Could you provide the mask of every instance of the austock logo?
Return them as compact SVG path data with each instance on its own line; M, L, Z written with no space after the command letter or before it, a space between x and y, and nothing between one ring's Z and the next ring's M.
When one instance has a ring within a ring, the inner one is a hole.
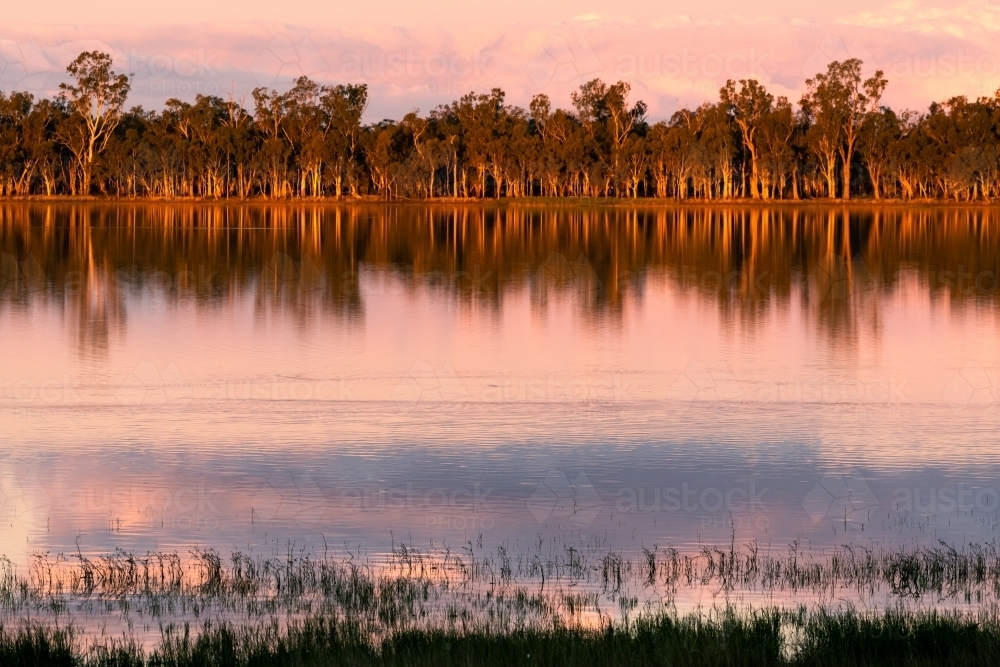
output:
M315 263L308 255L303 255L299 261L284 253L275 252L265 266L263 273L263 281L265 286L273 289L276 293L286 297L291 297L313 293L320 293L326 290L327 286L326 278L321 266Z
M859 473L854 472L847 474L830 474L822 476L800 503L814 525L825 519L854 525L866 523L870 518L872 512L878 508L879 502L867 482Z
M572 84L584 81L588 77L597 76L604 67L586 40L581 36L575 37L558 34L550 34L538 52L528 63L526 71L537 87L541 88L551 83Z
M291 80L302 76L317 77L325 73L328 68L326 62L309 36L301 33L275 35L252 63L251 70L258 84L262 86L274 86L278 81Z
M33 471L19 476L9 469L0 474L0 535L5 528L18 528L22 530L33 530L44 527L52 508L52 501Z
M15 88L19 90L40 91L44 89L54 68L33 38L23 42L18 42L12 39L0 37L0 88Z
M1000 399L1000 369L984 367L980 362L968 361L955 375L945 387L943 393L943 398L946 404L956 413L995 406Z
M721 403L739 401L744 398L744 390L728 366L723 363L713 368L702 362L693 360L671 385L667 393L667 397L671 404L679 409L685 410L696 406L713 407Z
M856 299L874 290L877 284L876 278L861 255L855 255L853 259L847 259L840 255L834 255L818 263L811 273L809 282L814 292L822 303L846 302L852 299Z
M550 291L568 290L576 293L582 297L592 297L601 290L603 286L595 271L582 252L575 261L571 261L563 254L552 252L533 274L532 279L532 286L536 292L545 295Z
M46 275L41 265L33 255L29 254L25 259L21 260L9 253L0 253L0 296L20 296L28 293L41 291L47 283Z
M469 399L468 390L451 365L446 363L437 368L425 361L417 360L392 390L391 397L397 407L406 412L419 408L426 409L437 409L447 406L455 406Z
M634 377L616 372L616 374L572 376L561 377L556 375L533 377L515 377L511 376L486 380L478 397L481 401L489 403L510 402L528 402L535 401L597 404L618 403L627 403L647 388L636 385Z
M527 507L538 523L542 523L551 518L565 518L578 527L586 527L593 523L603 507L603 502L600 495L584 472L579 472L571 481L563 471L551 470L538 485L527 501Z
M177 55L162 53L147 54L132 50L128 56L128 70L134 78L177 76L187 78L198 78L202 79L216 77L218 73L213 63L217 57L217 53L206 53L204 49L200 49L193 55L189 54Z
M296 526L307 529L313 529L319 526L326 517L330 505L325 496L308 471L297 476L285 471L274 472L255 495L252 501L253 520L288 526Z
M139 363L116 392L115 397L121 405L131 408L174 407L183 409L193 397L192 389L175 365L171 363L161 368L152 362L144 360Z
M891 506L894 511L907 514L914 513L920 515L933 516L939 514L947 515L949 519L957 512L966 513L971 516L975 514L980 521L987 519L984 515L997 511L999 497L996 489L989 487L967 487L961 483L956 486L924 487L916 486L912 488L902 487L894 489Z
M874 59L869 50L860 37L856 37L846 44L843 38L827 34L816 48L804 62L800 72L805 76L811 77L826 70L828 64L834 61L843 61L853 58L862 60L864 70L863 74L869 75L877 69Z

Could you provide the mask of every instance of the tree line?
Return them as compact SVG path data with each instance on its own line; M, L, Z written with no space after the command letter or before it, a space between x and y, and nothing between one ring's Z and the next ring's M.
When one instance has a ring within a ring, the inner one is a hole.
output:
M880 103L887 81L880 70L865 78L861 60L836 61L808 81L797 105L752 79L726 81L717 101L679 110L666 121L648 122L646 103L631 100L628 82L588 81L571 95L572 110L554 108L546 94L535 95L527 109L506 103L503 90L469 94L422 115L413 111L398 121L363 122L369 96L366 84L323 85L301 76L287 93L260 86L245 99L198 95L193 103L169 98L161 112L126 106L131 77L113 71L111 56L97 52L84 52L66 68L70 80L53 99L37 99L28 92L0 93L0 196L54 195L132 197L265 198L374 197L389 199L564 197L670 198L685 199L934 198L962 201L989 200L1000 195L1000 95L971 101L962 95L930 106L926 112L896 111Z

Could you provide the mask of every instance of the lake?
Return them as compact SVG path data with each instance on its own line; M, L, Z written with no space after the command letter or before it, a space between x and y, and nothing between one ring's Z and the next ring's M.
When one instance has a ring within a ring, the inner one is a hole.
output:
M336 549L379 554L397 545L505 545L515 550L549 542L625 550L668 545L684 550L754 541L772 548L986 543L998 537L1000 477L1000 208L783 206L678 207L537 205L85 204L7 203L0 205L0 552L22 564L34 553L103 554L119 548L129 551Z

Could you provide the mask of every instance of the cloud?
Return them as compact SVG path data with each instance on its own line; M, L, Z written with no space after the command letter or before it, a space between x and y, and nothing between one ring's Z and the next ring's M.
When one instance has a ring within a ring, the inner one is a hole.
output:
M829 58L861 55L869 67L883 68L890 82L884 101L896 107L925 108L928 103L959 94L976 97L1000 88L1000 49L994 46L1000 26L1000 10L981 0L941 8L905 0L835 20L821 21L716 16L708 20L676 15L643 23L626 16L587 14L565 22L467 26L334 28L246 22L176 26L64 26L6 25L0 29L4 57L12 69L0 85L5 90L16 89L23 69L39 94L55 93L66 64L82 50L99 49L113 54L118 70L134 74L131 103L159 109L167 98L193 99L197 93L246 98L258 84L285 90L302 73L324 83L368 82L370 90L369 121L400 116L416 108L426 111L470 92L503 87L509 102L526 106L534 94L547 93L556 105L570 106L570 93L587 78L631 81L635 96L649 103L651 119L668 118L678 107L715 99L726 79L757 78L776 94L798 100L805 79L823 68Z
M843 19L837 22L847 25L863 26L867 28L889 28L893 30L936 35L942 34L961 38L997 32L1000 28L1000 7L986 0L975 0L943 6L934 6L910 0L898 0L876 10L863 12Z

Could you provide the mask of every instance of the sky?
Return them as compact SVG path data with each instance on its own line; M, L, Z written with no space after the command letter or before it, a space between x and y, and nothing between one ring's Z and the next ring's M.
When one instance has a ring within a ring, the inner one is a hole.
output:
M896 108L922 109L953 96L992 96L1000 85L1000 5L984 0L848 0L819 4L772 0L752 4L730 0L631 2L506 0L496 4L435 0L388 0L374 4L304 0L286 2L187 0L158 3L110 0L97 4L54 0L6 7L0 29L0 91L25 90L41 96L55 93L67 65L80 51L97 49L113 55L117 71L133 74L131 104L157 109L171 96L191 101L198 93L245 99L257 85L286 90L295 78L304 75L323 83L367 83L371 92L367 121L399 117L412 110L427 111L471 91L502 87L509 102L526 106L534 94L547 93L557 106L570 107L570 92L590 78L630 81L634 98L648 102L650 120L666 119L678 108L716 99L726 79L756 78L776 94L798 101L807 78L823 70L831 60L860 57L868 74L881 68L890 82L883 101Z

